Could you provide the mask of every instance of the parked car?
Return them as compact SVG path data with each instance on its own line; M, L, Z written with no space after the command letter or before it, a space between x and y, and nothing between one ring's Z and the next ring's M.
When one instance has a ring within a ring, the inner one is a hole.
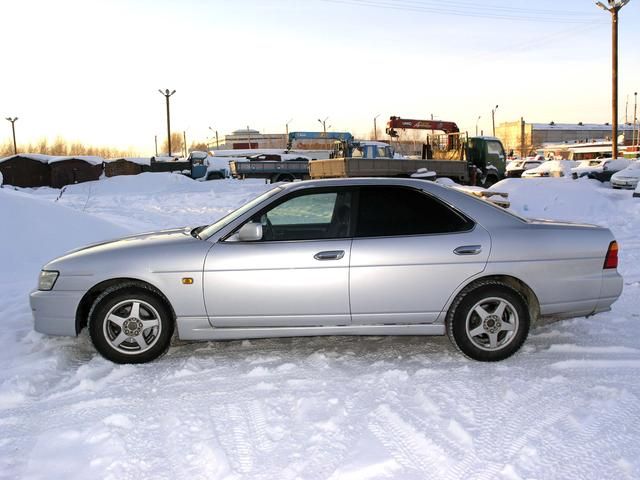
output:
M635 189L638 185L640 178L640 160L635 160L627 167L612 175L610 180L612 188L617 189Z
M539 166L529 170L524 171L521 176L523 178L556 177L560 177L571 176L571 168L576 167L576 162L568 160L549 160L544 162Z
M598 158L600 159L584 160L578 162L578 166L571 169L572 175L574 179L585 177L603 182L609 181L613 174L627 167L631 162L630 160L623 158L614 159L610 158Z
M505 172L505 176L508 178L520 178L523 172L537 167L541 165L545 161L533 158L528 158L524 160L513 160L507 164Z
M617 271L617 245L609 229L596 226L528 220L460 191L417 179L371 179L355 178L280 184L209 226L182 228L139 235L77 249L46 264L30 297L37 332L54 335L77 335L86 325L96 350L116 363L140 363L155 359L167 350L175 328L183 340L209 340L326 335L447 335L463 354L480 361L498 361L515 354L526 339L531 323L541 317L578 317L608 310L622 292L622 278Z

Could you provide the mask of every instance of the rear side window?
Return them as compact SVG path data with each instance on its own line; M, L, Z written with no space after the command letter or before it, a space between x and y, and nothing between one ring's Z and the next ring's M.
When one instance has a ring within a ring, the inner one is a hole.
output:
M448 233L466 231L473 228L473 222L438 200L417 190L400 187L362 187L359 192L358 212L356 232L357 237L397 236Z

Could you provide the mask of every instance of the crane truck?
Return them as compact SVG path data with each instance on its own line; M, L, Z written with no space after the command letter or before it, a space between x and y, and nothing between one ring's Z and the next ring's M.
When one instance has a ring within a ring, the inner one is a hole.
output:
M438 177L447 177L462 183L480 184L484 186L489 186L503 178L505 174L506 160L505 150L500 140L495 137L481 136L471 137L465 132L461 132L456 123L447 121L406 119L396 116L391 116L387 124L386 133L393 139L399 139L399 130L409 129L428 130L432 132L422 146L422 159L430 161L427 168L436 172ZM438 134L433 134L437 131L444 133Z

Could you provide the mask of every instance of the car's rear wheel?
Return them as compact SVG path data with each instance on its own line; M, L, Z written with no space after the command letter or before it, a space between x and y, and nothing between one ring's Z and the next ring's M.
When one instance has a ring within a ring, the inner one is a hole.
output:
M530 319L526 301L520 293L502 282L487 281L463 290L455 300L447 318L447 332L452 342L462 353L470 358L481 361L498 361L509 357L519 350L528 335Z
M143 363L156 359L167 351L173 334L173 320L168 308L160 296L151 290L139 287L116 287L107 290L97 298L89 314L89 333L96 350L104 357L116 363Z

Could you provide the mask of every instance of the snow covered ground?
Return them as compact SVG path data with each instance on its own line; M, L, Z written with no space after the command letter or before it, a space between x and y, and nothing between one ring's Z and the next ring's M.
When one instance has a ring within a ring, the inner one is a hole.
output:
M85 331L79 338L48 338L34 332L27 297L42 264L49 258L86 243L150 229L209 223L268 187L260 182L232 181L195 182L174 174L143 174L136 177L117 177L69 187L62 193L52 189L24 190L0 189L0 451L0 478L221 479L428 479L638 479L640 469L640 199L589 180L537 179L503 181L492 188L509 192L513 210L528 216L592 222L609 226L618 238L625 290L612 312L548 325L533 330L521 353L496 365L472 362L457 354L445 337L362 337L280 339L205 343L176 343L165 357L146 366L115 365L96 355Z

